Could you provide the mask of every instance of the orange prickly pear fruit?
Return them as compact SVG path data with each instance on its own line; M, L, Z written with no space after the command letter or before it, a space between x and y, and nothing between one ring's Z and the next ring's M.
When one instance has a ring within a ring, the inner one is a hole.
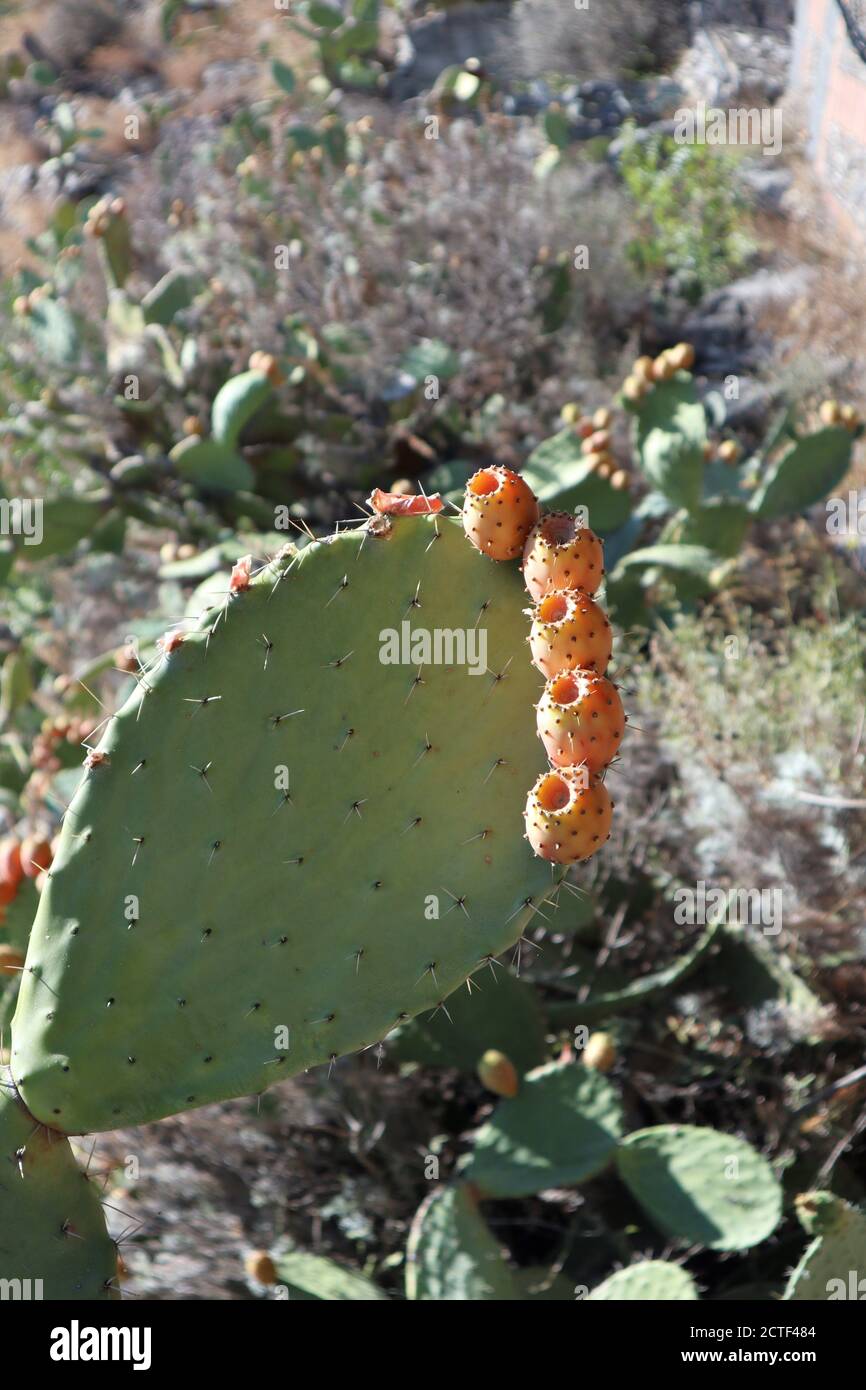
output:
M22 843L20 853L21 864L24 876L35 879L41 871L47 871L51 866L53 856L50 844L46 841L37 836L28 836Z
M19 972L25 961L24 955L14 946L5 943L0 945L0 975L5 974L12 975Z
M664 382L670 380L675 373L676 369L667 352L664 352L655 359L652 370L654 382Z
M651 388L652 380L643 378L631 374L625 381L622 388L622 393L625 399L634 403L638 402L646 396Z
M739 444L733 440L725 440L719 445L718 454L719 458L726 464L733 465L739 461L741 453Z
M586 454L594 452L605 452L610 449L611 439L609 431L605 430L597 430L583 441L582 448L582 452Z
M695 360L695 350L691 344L683 342L678 344L667 352L668 359L673 365L676 370L691 370Z
M576 668L584 668L603 673L612 654L612 636L610 622L601 607L583 590L570 590L555 590L545 596L535 607L530 635L530 649L534 666L548 679Z
M553 863L568 864L585 860L592 856L609 837L613 805L603 781L588 782L585 769L567 768L549 771L541 774L528 794L525 815L526 835L536 855Z
M552 589L580 589L591 596L598 589L604 574L603 544L590 528L579 523L574 516L566 512L551 512L542 517L527 538L522 564L524 580L531 597L537 601Z
M618 753L625 730L625 716L618 690L607 678L586 670L573 670L548 679L537 708L537 728L551 763L556 767L585 766L592 776L601 773Z
M583 1050L583 1062L586 1067L603 1072L609 1071L616 1061L617 1054L615 1044L610 1034L603 1032L598 1032L590 1035Z
M267 1251L256 1250L249 1253L245 1258L245 1270L250 1277L260 1283L270 1285L277 1283L277 1272L273 1261Z
M514 559L522 553L528 535L538 518L538 502L529 485L516 473L504 466L490 466L475 473L467 483L462 515L464 530L471 543L489 558L500 561Z
M10 836L0 841L0 883L10 885L13 889L17 888L23 876L23 869L21 859L21 846L18 840Z
M477 1074L485 1088L495 1094L507 1098L513 1098L519 1090L519 1077L514 1065L504 1053L495 1049L488 1049L482 1056L477 1067Z

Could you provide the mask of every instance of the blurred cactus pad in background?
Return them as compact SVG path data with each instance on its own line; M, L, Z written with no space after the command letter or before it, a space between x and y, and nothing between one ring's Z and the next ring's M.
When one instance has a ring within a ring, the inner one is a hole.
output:
M0 1279L55 1300L634 1301L837 1301L866 1273L864 892L866 888L862 249L827 223L785 95L791 35L786 5L482 0L464 5L355 0L251 6L232 0L84 0L75 6L0 6L0 1107ZM718 142L680 133L698 102L722 112L754 103L785 132L770 156L762 124Z

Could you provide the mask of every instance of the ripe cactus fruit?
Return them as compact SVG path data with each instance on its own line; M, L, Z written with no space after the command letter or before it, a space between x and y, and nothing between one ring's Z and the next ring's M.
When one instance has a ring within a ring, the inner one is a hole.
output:
M1 943L0 948L0 975L14 975L19 973L25 962L25 957L17 948L7 943Z
M831 427L839 424L842 418L840 406L838 402L834 400L825 400L821 405L819 409L819 417L824 425Z
M274 1285L277 1281L277 1272L273 1260L267 1251L258 1250L247 1253L244 1263L246 1272L250 1278L263 1285Z
M507 1098L512 1098L517 1095L519 1088L519 1078L515 1066L504 1053L496 1049L489 1049L482 1055L477 1068L478 1076L485 1088L494 1094Z
M551 512L543 516L527 538L523 559L523 577L530 595L537 603L551 590L581 589L590 596L596 592L604 576L604 559L602 542L589 527L580 525L574 516L566 512Z
M257 371L266 377L272 386L277 387L283 384L285 380L276 357L271 354L258 350L251 355L248 364L249 371Z
M618 753L625 729L625 715L617 688L606 677L581 669L556 674L548 680L537 708L537 728L551 763L558 767L585 766L592 777L604 770Z
M41 871L50 869L52 861L52 853L50 844L39 836L29 836L21 843L20 860L23 873L26 877L35 879Z
M671 379L675 373L677 369L667 352L662 352L654 361L652 371L652 380L657 383L660 382L665 382Z
M611 436L609 430L605 429L597 429L582 441L582 452L585 454L596 452L601 453L605 453L609 451L611 443Z
M585 769L563 768L542 773L529 792L525 813L526 834L532 848L539 857L553 863L568 864L584 861L593 855L609 837L612 817L613 803L605 786L600 780L588 781Z
M159 657L106 727L99 747L109 761L85 775L69 807L34 923L12 1031L11 1067L33 1117L67 1133L116 1128L252 1092L384 1038L400 1021L435 1007L473 972L516 940L554 886L548 866L535 860L518 833L526 792L537 768L538 746L526 709L536 697L537 678L528 662L512 661L526 637L517 567L486 564L464 540L459 519L395 517L381 536L370 526L280 554L232 596L225 591L169 657ZM406 614L417 612L426 636L486 635L484 661L460 663L458 651L402 656L399 639ZM438 921L424 915L430 893L441 900Z
M516 558L522 553L526 539L538 517L538 502L529 485L511 469L498 465L482 469L475 473L467 483L462 515L465 535L477 549L492 559L502 561Z
M609 620L599 605L582 590L555 590L545 596L535 607L529 641L533 664L548 679L575 668L587 668L602 674L606 669L612 653L612 634Z
M13 837L7 837L0 844L0 883L8 884L16 890L23 876L23 868L21 858L21 844Z
M610 1034L603 1032L598 1032L590 1035L583 1050L583 1064L591 1069L603 1072L609 1071L615 1063L617 1055L615 1044Z
M652 387L652 378L645 378L631 375L625 379L622 390L623 397L630 402L636 403L645 397Z
M729 465L734 465L740 460L740 445L734 440L725 440L719 445L718 456L721 461Z
M690 371L694 364L695 358L695 351L693 345L689 343L683 342L678 344L667 352L667 357L676 370L685 370Z

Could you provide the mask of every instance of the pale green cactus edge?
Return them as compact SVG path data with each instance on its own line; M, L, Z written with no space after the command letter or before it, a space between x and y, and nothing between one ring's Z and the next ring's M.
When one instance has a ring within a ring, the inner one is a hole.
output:
M520 1298L512 1271L503 1258L498 1245L478 1209L477 1194L464 1184L437 1189L422 1204L415 1216L408 1241L406 1263L406 1294L410 1301L512 1301Z
M698 1293L695 1284L689 1273L677 1265L664 1261L652 1261L638 1262L611 1275L587 1295L587 1301L697 1301Z
M827 1192L819 1191L800 1195L796 1201L797 1214L805 1230L814 1238L790 1275L783 1297L785 1301L826 1301L861 1300L866 1292L866 1212Z

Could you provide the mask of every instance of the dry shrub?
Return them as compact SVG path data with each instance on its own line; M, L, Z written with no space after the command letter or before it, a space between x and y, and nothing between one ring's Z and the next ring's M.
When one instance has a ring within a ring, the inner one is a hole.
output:
M423 338L441 339L462 357L460 377L449 388L449 399L476 410L492 393L501 393L528 432L538 427L539 411L558 410L579 377L601 372L617 360L637 292L623 249L631 228L625 201L604 172L578 165L546 183L534 180L532 166L537 131L493 116L483 128L468 121L443 122L439 140L425 140L422 128L402 115L381 110L357 176L308 161L296 171L285 157L285 132L276 131L272 150L256 153L253 185L237 175L235 157L213 160L211 131L165 127L165 141L178 141L161 162L168 182L157 185L144 167L129 190L137 244L162 248L166 263L189 266L230 288L218 312L210 305L198 326L225 367L241 367L253 349L279 350L287 317L299 313L318 335L337 323L363 329L364 347L347 362L354 390L363 398L375 400L405 352ZM561 330L546 335L539 310L558 257L572 261L576 244L590 246L591 268L572 275L572 298ZM185 201L181 224L166 242L165 211L175 197ZM298 243L290 271L274 272L274 247Z

